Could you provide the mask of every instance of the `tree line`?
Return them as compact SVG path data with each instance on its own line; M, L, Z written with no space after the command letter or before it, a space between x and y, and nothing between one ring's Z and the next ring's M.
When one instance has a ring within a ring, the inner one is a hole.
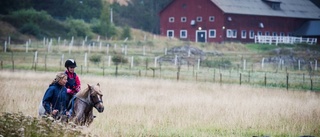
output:
M120 5L119 3L115 2L111 4L106 2L105 0L0 0L0 15L7 15L15 11L25 9L34 9L37 11L45 11L55 19L60 20L65 20L69 18L76 19L80 19L86 22L90 23L103 18L105 19L108 18L110 19L110 15L104 15L107 14L111 14L110 12L112 9L113 17L113 23L117 26L128 26L139 29L156 34L159 34L159 18L158 14L165 6L169 4L172 0L130 0L127 5Z

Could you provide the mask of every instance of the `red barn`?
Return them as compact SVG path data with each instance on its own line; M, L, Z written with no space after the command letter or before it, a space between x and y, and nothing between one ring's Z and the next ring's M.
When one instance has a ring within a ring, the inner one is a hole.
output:
M160 33L164 36L178 38L182 40L200 42L222 42L226 41L249 42L254 42L254 35L281 36L285 36L298 35L303 36L306 31L320 28L320 8L315 4L309 0L174 0L169 4L159 13L160 17ZM310 21L317 22L313 27L315 28L302 27ZM314 36L319 37L320 35L320 31L317 31Z

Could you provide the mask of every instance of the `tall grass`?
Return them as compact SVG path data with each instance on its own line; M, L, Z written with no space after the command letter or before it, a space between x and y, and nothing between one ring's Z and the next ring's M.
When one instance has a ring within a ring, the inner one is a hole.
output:
M309 135L316 136L320 136L320 97L318 93L314 92L290 91L276 89L258 88L243 86L223 84L223 85L204 82L177 81L171 80L140 78L142 77L104 77L89 75L80 75L83 90L87 84L91 84L100 83L103 94L105 109L104 113L98 113L94 109L94 113L97 117L93 122L93 124L84 131L101 136L229 136L296 136ZM56 73L50 73L23 71L0 71L0 112L22 112L23 114L36 117L39 103L48 85L54 77Z

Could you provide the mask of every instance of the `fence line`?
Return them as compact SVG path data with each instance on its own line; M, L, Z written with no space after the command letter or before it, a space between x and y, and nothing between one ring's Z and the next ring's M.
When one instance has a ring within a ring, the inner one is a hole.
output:
M295 73L277 72L278 73L272 72L246 71L228 70L218 70L214 68L198 71L194 71L194 69L180 68L173 68L169 66L165 67L163 65L161 69L153 68L132 68L128 65L122 65L124 66L119 66L118 75L122 76L139 77L145 77L167 79L175 79L178 81L184 81L188 80L201 82L226 83L238 83L241 85L245 84L250 85L257 85L269 87L277 87L289 89L300 89L309 90L320 91L320 75L316 74ZM116 75L114 66L108 67L103 64L103 66L97 67L93 67L89 65L86 68L86 70L83 70L83 66L79 65L78 73L82 75L83 74L94 74L106 76L107 75L112 76ZM40 71L53 71L47 69L47 59L45 56L45 62L41 64L36 64L35 68L29 70ZM19 69L16 68L17 63L13 60L10 62L1 62L1 65L8 66L3 69L12 69L13 72ZM146 71L144 72L141 76L141 71ZM30 62L31 67L33 63ZM58 69L57 65L55 69Z
M270 36L256 35L255 38L255 43L267 44L271 45L272 44L277 44L275 45L282 44L293 44L306 43L312 45L318 44L317 43L317 38L305 38L301 37L285 36Z

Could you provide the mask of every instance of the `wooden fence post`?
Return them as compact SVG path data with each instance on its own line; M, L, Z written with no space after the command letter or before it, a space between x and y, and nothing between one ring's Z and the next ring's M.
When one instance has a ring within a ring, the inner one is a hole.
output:
M81 64L81 71L80 72L82 76L83 73L83 66Z
M248 83L250 83L250 70L248 73Z
M179 70L177 73L177 81L179 81Z
M213 82L215 82L215 70L214 68L213 78Z
M286 79L286 88L288 91L289 83L289 74L287 72Z
M139 77L141 77L141 70L139 70L138 75L139 73Z
M220 85L222 85L222 73L220 73Z
M242 76L240 72L240 80L239 78L240 82L239 80L241 86L241 76Z
M45 55L45 73L47 70L47 55Z
M196 83L198 79L198 72L196 72Z
M266 72L265 74L264 81L265 87L267 85L267 81Z
M14 73L14 67L15 69L14 64L14 60L12 60L12 70Z
M313 89L313 82L312 78L310 78L310 82L311 86L310 90L312 91Z

